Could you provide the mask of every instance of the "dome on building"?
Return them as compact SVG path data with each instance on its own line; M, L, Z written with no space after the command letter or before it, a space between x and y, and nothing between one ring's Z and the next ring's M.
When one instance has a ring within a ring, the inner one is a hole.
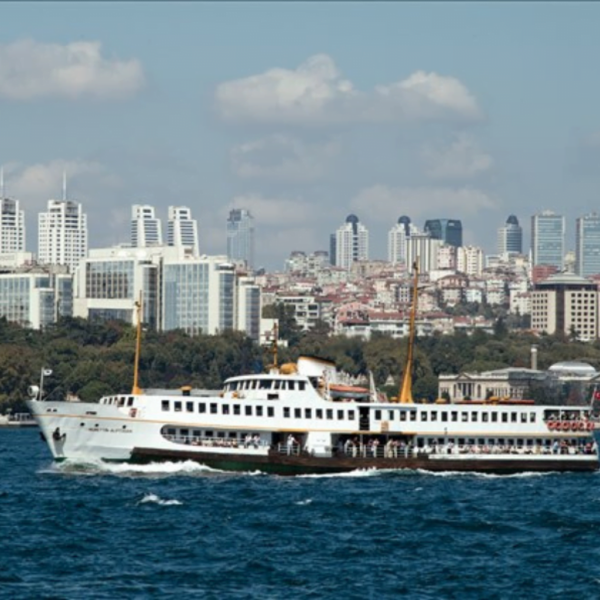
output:
M509 215L509 216L506 221L506 224L519 225L519 223L517 217L514 215Z
M411 223L411 221L410 217L404 215L398 218L398 224L402 224L407 225Z
M561 361L550 366L548 370L551 372L559 374L564 373L568 373L580 375L595 375L597 372L594 367L587 363L579 361Z
M346 219L346 223L355 223L355 224L359 222L359 220L357 216L353 214L350 214Z

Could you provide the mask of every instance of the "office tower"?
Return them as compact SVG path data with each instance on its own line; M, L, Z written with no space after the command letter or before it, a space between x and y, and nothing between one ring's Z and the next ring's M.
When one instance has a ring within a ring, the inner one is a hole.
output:
M337 252L336 243L336 235L337 234L334 233L330 234L330 243L329 258L330 264L335 266L336 264L336 256Z
M132 205L131 234L131 243L132 247L144 248L151 246L158 246L162 245L162 225L160 219L156 218L154 207L147 205L136 205Z
M191 249L194 256L199 256L198 228L197 221L191 217L191 210L186 207L180 207L170 206L168 209L168 222L167 243L169 246L182 247Z
M356 215L351 214L346 218L346 222L336 231L336 242L335 246L336 258L336 266L344 268L349 268L355 261L368 260L369 248L369 233L365 226L361 223Z
M406 263L406 251L407 241L412 233L418 233L418 228L412 224L409 216L401 216L388 233L388 261L392 263Z
M565 220L564 216L558 215L551 211L545 211L531 217L531 229L532 265L549 265L556 266L559 270L563 270L564 264L565 224Z
M81 204L64 199L62 200L49 200L47 206L47 212L38 214L38 262L49 264L67 265L72 273L81 260L86 257L88 246L87 215L83 213Z
M592 213L576 219L576 246L575 269L576 273L581 276L586 277L600 274L600 218L597 213Z
M438 269L438 257L439 249L442 245L443 241L431 237L429 233L413 233L408 239L406 249L406 261L407 267L410 271L414 263L418 261L419 272L425 274Z
M513 254L522 254L522 239L523 237L522 228L519 224L517 217L514 215L510 215L507 219L505 225L498 229L498 254L506 256Z
M446 244L452 245L458 247L462 246L462 224L460 220L452 219L436 219L432 220L426 220L424 227L424 231L429 233L431 238L441 240Z
M244 261L248 268L254 269L254 257L255 247L254 234L255 230L254 225L254 219L248 209L234 209L230 211L227 223L227 255L230 260L237 261Z

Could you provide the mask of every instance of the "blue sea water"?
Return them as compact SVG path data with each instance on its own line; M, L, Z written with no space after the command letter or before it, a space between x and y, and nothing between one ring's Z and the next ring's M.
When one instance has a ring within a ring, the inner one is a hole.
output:
M405 471L365 472L334 476L285 478L257 473L235 474L216 472L191 463L137 466L113 465L54 465L36 430L0 430L0 599L105 599L128 598L288 599L477 598L600 598L600 474L560 474L505 476L438 474Z

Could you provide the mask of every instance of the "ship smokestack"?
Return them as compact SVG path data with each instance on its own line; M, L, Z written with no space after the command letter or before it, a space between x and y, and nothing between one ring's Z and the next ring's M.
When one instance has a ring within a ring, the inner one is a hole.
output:
M538 364L537 357L538 359L537 350L537 346L532 344L531 349L531 369L533 370L537 370L538 368Z

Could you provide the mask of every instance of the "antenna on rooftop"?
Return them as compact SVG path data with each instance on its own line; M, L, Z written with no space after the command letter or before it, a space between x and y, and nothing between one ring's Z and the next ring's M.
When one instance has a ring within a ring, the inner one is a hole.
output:
M63 180L62 197L63 201L66 201L67 197L67 189L66 176L66 172L67 171L63 170Z

